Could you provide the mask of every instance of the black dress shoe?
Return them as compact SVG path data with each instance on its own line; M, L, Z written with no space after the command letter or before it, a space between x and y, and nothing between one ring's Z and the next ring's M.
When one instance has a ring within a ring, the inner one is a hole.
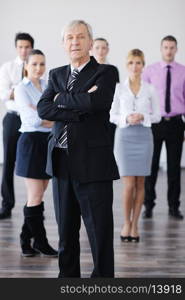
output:
M11 210L7 210L3 208L1 208L0 211L0 219L4 219L12 217L11 216Z
M52 248L49 244L49 243L46 242L42 244L41 242L40 245L35 242L34 241L33 248L33 249L39 253L43 256L48 257L58 257L58 251Z
M31 247L23 248L22 247L22 251L21 255L24 257L32 257L38 255L40 255L40 253L34 249L30 246Z
M139 236L135 237L130 236L130 241L133 242L138 243L140 241L140 237Z
M180 211L181 210L175 209L177 210L170 209L169 212L169 216L170 216L178 220L183 220L184 217Z
M152 210L151 209L147 209L143 212L142 216L144 219L148 218L152 218L153 214Z
M124 236L120 235L120 238L122 242L130 242L131 240L130 236Z

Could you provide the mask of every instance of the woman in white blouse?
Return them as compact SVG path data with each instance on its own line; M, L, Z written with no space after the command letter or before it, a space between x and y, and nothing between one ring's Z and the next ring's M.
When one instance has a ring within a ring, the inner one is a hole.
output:
M153 138L151 128L151 123L156 123L160 121L160 115L159 98L153 86L141 80L141 74L145 63L144 59L144 55L142 51L138 49L133 49L128 53L127 62L127 68L129 76L125 82L117 85L110 113L110 121L118 126L117 127L115 138L115 146L114 150L116 159L121 177L123 177L124 188L123 193L123 203L124 223L120 237L123 242L127 242L131 241L135 242L139 242L140 236L139 238L138 222L144 198L144 184L145 176L150 175L151 166L153 151Z
M22 251L22 255L26 257L33 256L39 254L57 257L58 252L49 245L46 235L46 231L44 226L43 217L44 206L42 200L50 178L45 172L47 156L47 149L48 137L50 133L52 125L52 122L40 119L37 112L36 106L42 94L46 87L46 82L40 78L45 73L45 55L39 50L32 50L26 63L25 68L27 75L15 89L15 100L21 119L21 126L20 130L21 134L18 141L16 160L16 174L24 178L27 194L27 202L24 208L24 222L22 227L22 231L20 235L20 240ZM31 238L33 238L33 246L31 243Z

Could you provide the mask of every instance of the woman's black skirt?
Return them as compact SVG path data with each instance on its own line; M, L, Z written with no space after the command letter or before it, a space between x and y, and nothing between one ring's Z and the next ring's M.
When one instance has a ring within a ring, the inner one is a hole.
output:
M46 173L45 168L46 170L47 155L48 141L48 137L50 133L40 132L25 132L20 135L17 146L16 163L16 175L27 178L40 179L50 179L51 177Z

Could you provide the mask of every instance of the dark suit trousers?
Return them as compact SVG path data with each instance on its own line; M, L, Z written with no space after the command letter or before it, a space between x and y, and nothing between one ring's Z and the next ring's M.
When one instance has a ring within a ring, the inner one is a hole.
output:
M20 135L19 129L21 125L20 117L13 113L7 113L4 118L3 121L3 144L4 156L3 167L2 182L1 186L2 202L2 207L6 210L11 210L14 206L15 202L14 189L14 172L16 157L16 152L17 142Z
M81 222L81 216L82 216L87 232L93 257L94 267L91 277L114 277L114 264L113 241L113 221L112 206L113 196L112 181L101 182L81 183L70 178L70 170L68 174L65 178L55 177L53 179L53 188L55 211L59 233L59 266L60 270L59 277L80 277L80 254L79 233ZM64 160L67 160L67 154L61 149L61 154Z
M159 167L160 157L161 150L163 142L165 142L167 153L167 170L168 186L167 197L169 209L175 210L179 208L180 202L179 200L181 188L181 169L180 165L182 153L182 149L184 136L184 122L180 119L172 119L168 121L164 120L157 124L153 124L152 128L154 139L154 148L153 159L152 163L151 176L146 177L145 182L145 199L144 204L147 209L152 209L155 205L156 194L155 189Z

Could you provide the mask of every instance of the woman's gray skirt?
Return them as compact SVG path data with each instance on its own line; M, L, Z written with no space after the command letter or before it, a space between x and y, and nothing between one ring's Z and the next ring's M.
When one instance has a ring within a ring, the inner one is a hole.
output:
M114 149L115 158L119 169L120 176L146 176L150 175L151 171L151 167L153 152L153 136L152 131L150 127L145 127L141 125L134 125L124 128L118 128L116 129Z

